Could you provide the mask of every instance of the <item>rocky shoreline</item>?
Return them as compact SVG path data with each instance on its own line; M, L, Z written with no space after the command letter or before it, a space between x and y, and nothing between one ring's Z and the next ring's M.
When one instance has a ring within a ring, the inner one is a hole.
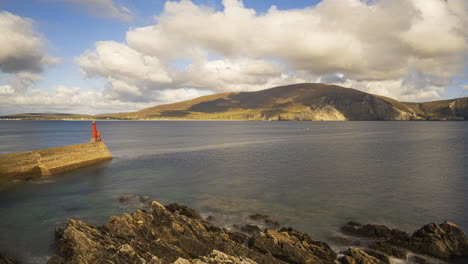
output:
M114 263L157 264L282 264L286 263L297 264L372 264L413 263L426 264L446 263L468 257L468 240L462 230L452 223L432 224L424 226L410 235L402 231L381 225L362 225L352 221L342 227L343 235L335 239L347 250L338 251L325 242L313 240L311 236L291 228L280 227L279 223L264 215L257 214L249 216L251 220L255 220L272 228L261 229L254 225L239 226L237 231L229 230L215 226L194 210L182 205L172 204L164 206L153 200L149 210L137 210L133 213L110 217L109 222L100 227L95 227L78 220L69 220L65 229L56 228L56 254L48 260L48 264ZM0 264L6 263L10 264L17 263L10 257L0 251Z

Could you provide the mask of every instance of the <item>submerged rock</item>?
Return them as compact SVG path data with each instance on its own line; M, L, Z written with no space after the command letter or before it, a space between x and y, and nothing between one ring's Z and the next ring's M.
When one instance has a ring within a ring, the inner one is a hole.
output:
M253 220L265 220L270 218L268 217L270 216L261 214L255 213L257 214L250 215L249 218Z
M18 262L14 259L4 252L2 251L0 251L0 264L16 264L20 263Z

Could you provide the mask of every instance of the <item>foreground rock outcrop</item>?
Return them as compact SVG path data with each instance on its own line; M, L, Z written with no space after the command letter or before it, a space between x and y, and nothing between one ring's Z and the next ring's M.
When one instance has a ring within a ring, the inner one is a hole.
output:
M70 220L65 230L57 229L56 238L57 254L49 260L48 264L109 263L149 263L156 264L180 262L184 263L180 258L187 260L185 263L225 263L204 258L216 252L239 258L240 263L279 264L288 263L317 263L330 264L335 263L336 255L326 243L314 241L307 235L291 229L279 230L267 230L252 238L214 226L202 220L198 213L187 207L173 204L166 207L154 201L151 205L151 212L139 210L132 214L125 214L120 217L111 217L109 222L101 227L94 227L78 220ZM202 262L192 262L196 259Z
M449 259L459 257L468 257L468 239L460 228L453 223L447 221L441 224L432 223L424 226L416 231L411 235L396 229L391 229L382 225L364 225L354 222L350 222L341 229L348 234L379 240L369 245L371 249L379 251L393 257L405 259L407 251L411 251L417 253L441 259Z
M405 232L379 225L362 225L353 221L343 227L344 232L351 235L365 237L367 242L357 247L350 247L339 255L327 243L313 240L309 235L290 228L268 229L242 233L230 231L213 225L203 219L199 213L183 205L173 204L165 206L152 201L149 212L140 209L131 214L110 217L109 222L100 227L95 227L73 219L69 221L65 229L56 229L56 254L49 260L48 264L115 263L158 264L174 263L179 264L282 264L286 263L299 264L332 264L340 262L344 264L390 264L392 258L407 259L412 251L411 257L421 263L432 257L443 259L468 256L468 242L466 236L455 224L448 222L439 225L435 224L426 225L410 236ZM268 218L262 215L255 215L250 219L263 220Z

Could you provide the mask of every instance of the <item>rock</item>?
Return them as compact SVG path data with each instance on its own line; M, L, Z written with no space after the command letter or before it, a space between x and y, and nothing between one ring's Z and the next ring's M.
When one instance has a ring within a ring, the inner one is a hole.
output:
M120 195L118 199L120 203L128 202L131 198L131 196L129 195L121 195L121 197Z
M249 216L249 219L257 221L263 221L267 225L271 227L278 227L281 225L277 222L279 221L271 220L270 217L268 215L258 214L258 213Z
M391 229L383 225L374 225L372 224L362 225L359 223L351 221L346 224L341 230L346 233L359 236L378 239L384 239L389 240L387 239L400 240L409 240L409 235L402 231L395 229Z
M288 263L303 263L326 264L330 264L335 263L336 255L334 251L326 243L312 240L309 235L302 233L291 228L287 229L276 230L268 229L256 236L249 239L249 247L264 254L269 254Z
M430 260L426 258L416 255L415 255L410 258L410 261L413 261L409 263L423 264L441 264L441 262L437 261L435 262L434 260ZM460 263L462 262L457 262Z
M374 257L380 260L384 263L389 264L391 264L389 257L385 255L378 252L371 250L367 250L366 248L365 252L369 255Z
M14 259L4 252L2 251L0 251L0 264L16 264L20 263L18 262Z
M242 233L236 232L229 232L228 234L230 239L240 244L246 243L249 238L248 236Z
M368 254L362 250L360 249L350 247L345 253L345 256L340 259L343 264L384 264L386 263L381 260L376 258L375 257Z
M180 258L173 264L256 264L258 263L250 259L243 257L237 257L231 256L217 250L213 250L213 252L209 255L198 259L190 260Z
M418 253L442 259L447 259L457 257L468 257L468 242L467 238L461 229L453 223L447 222L439 225L433 223L425 226L415 232L410 236L406 233L397 229L393 229L380 225L364 225L354 222L350 222L341 229L346 233L374 239L381 240L380 242L373 243L368 247L381 252L399 258L406 258L406 254L405 249Z
M198 213L184 206L165 206L153 201L150 212L138 210L131 214L110 217L109 222L101 227L94 227L83 222L71 219L64 230L58 229L56 233L56 254L49 260L48 264L76 264L87 263L102 264L106 263L165 264L172 263L180 259L199 259L204 261L202 257L211 254L214 249L239 259L247 258L259 264L285 264L282 260L277 259L270 255L254 250L230 238L240 237L223 229L214 227L198 218Z
M140 196L138 197L140 202L144 204L149 204L153 201L152 200L149 196Z
M278 221L270 220L271 219L266 219L264 220L265 224L266 224L272 227L279 227L280 225Z
M199 213L192 209L186 206L177 204L178 203L174 203L167 206L166 205L166 209L172 212L176 212L182 215L195 219L202 219L202 218Z
M261 230L258 226L254 225L247 225L249 224L242 226L240 229L241 231L246 233L250 235L260 234Z
M420 253L443 259L458 257L468 256L468 242L467 238L461 229L453 223L449 222L446 222L439 225L433 223L425 226L413 233L409 248L414 251Z
M269 216L261 214L252 214L254 215L250 215L249 218L253 220L265 220L269 218Z
M369 245L369 248L383 253L389 256L390 256L401 259L406 259L407 257L407 250L403 249L404 248L397 247L385 242L379 241L373 243Z

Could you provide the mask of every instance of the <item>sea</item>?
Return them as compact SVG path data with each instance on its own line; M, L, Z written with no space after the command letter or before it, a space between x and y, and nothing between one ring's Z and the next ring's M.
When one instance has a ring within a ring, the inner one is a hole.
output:
M64 228L69 218L77 219L98 226L107 222L110 216L128 213L147 205L139 200L152 199L164 204L179 203L197 210L205 217L211 217L216 224L231 229L249 222L249 215L258 213L267 215L282 224L310 234L313 239L328 241L339 235L339 228L348 221L381 224L411 232L426 224L434 222L453 221L468 233L468 122L406 122L376 121L372 122L226 121L97 121L98 128L113 157L111 161L21 184L13 184L0 187L0 248L26 263L45 263L54 252L54 229ZM0 121L0 154L89 142L91 134L91 121Z

